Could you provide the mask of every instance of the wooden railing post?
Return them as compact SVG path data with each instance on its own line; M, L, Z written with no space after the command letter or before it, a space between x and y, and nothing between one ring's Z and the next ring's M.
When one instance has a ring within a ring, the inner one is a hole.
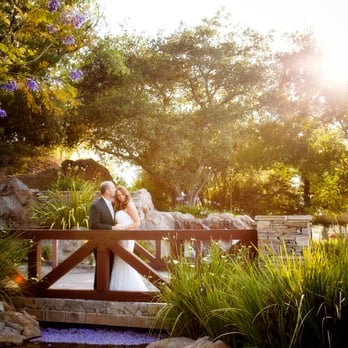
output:
M42 269L41 265L42 265L41 261L42 245L42 240L34 240L35 245L34 246L34 247L29 249L28 256L28 279L40 279L42 274Z
M110 266L110 252L104 244L102 244L98 246L96 254L97 254L96 263L96 270L95 268L96 276L96 290L105 291L109 289Z
M58 265L58 240L52 240L52 269L56 268Z

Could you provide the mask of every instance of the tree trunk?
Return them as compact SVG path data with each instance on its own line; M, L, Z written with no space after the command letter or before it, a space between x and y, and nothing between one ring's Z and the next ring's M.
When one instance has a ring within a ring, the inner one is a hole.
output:
M303 177L303 195L304 207L305 209L311 206L310 188L310 184L309 180L305 177Z

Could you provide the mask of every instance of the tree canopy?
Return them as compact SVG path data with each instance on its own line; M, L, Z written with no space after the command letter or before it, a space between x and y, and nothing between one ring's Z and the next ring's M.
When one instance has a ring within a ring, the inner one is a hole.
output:
M0 67L0 130L2 134L2 146L7 147L15 144L29 147L38 146L52 146L62 144L66 139L64 131L69 121L69 114L78 102L75 84L82 76L82 72L79 68L79 54L82 49L89 46L94 36L93 27L97 17L93 13L89 1L75 0L66 1L50 0L11 0L0 2L0 58L2 63Z
M271 35L263 35L247 28L227 26L220 13L192 28L182 25L172 34L149 38L141 34L125 32L117 37L96 37L94 27L98 17L90 1L64 0L11 1L0 4L0 57L4 64L0 66L0 113L1 149L14 144L30 148L66 145L71 147L83 143L103 154L127 161L142 168L142 185L151 187L153 196L172 205L186 203L250 214L310 213L317 215L338 214L347 210L347 106L346 99L347 87L324 83L320 72L321 49L312 33L290 33L288 50L277 52Z
M103 76L102 81L110 81L112 70L107 64L112 61L103 59L105 53L101 48L92 53L97 55L86 68L85 78L79 86L82 95L89 94L84 99L81 114L88 117L88 129L95 129L89 138L90 144L101 150L130 161L140 166L156 180L160 186L174 198L185 192L187 201L194 202L203 188L207 185L213 172L229 166L231 157L238 135L238 124L245 121L257 106L263 82L264 62L267 50L265 41L256 33L248 30L220 35L221 24L215 19L204 23L193 29L183 27L171 36L154 40L127 36L116 38L118 51L122 53L127 69L114 75L114 83L98 85L98 79ZM93 84L100 87L98 93L90 93L88 86Z

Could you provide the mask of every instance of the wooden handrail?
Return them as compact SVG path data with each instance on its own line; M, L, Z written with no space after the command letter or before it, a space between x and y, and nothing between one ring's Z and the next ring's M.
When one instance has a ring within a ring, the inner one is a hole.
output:
M167 240L172 258L180 255L172 255L183 252L184 241L189 241L197 256L201 251L202 242L219 241L237 241L239 245L257 247L257 231L253 229L237 230L204 230L200 229L190 230L119 230L115 231L109 230L62 230L28 229L20 232L20 238L33 241L34 247L28 252L28 277L18 274L21 280L18 284L23 290L24 295L32 297L49 297L91 299L119 301L155 301L159 291L138 292L130 291L115 291L109 290L109 256L112 252L120 257L156 286L160 282L167 282L160 271L166 270L166 264L162 256L162 243ZM91 290L54 289L50 288L53 283L60 279L87 257L93 253L97 253L96 266L96 288ZM52 270L42 278L41 273L41 253L43 240L82 240L86 242L66 259L59 264L53 265ZM122 240L136 240L135 253L130 252L116 242ZM154 241L155 245L153 253L140 244L139 241Z

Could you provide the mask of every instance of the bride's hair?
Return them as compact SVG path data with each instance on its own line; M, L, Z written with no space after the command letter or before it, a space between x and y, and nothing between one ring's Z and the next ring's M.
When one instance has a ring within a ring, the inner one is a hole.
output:
M120 202L116 197L115 201L115 206L116 210L122 210L126 208L128 204L131 199L131 196L127 189L123 186L117 186L116 189L116 194L118 190L119 191L124 195L125 195L125 200L124 202Z

